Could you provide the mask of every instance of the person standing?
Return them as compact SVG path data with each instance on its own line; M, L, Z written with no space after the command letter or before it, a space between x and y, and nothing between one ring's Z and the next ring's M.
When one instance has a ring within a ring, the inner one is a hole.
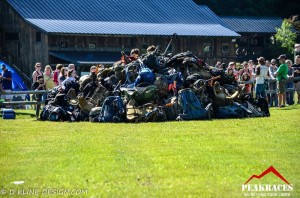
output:
M68 72L70 70L74 70L76 74L76 76L74 77L76 81L79 81L80 77L77 75L76 68L75 64L72 63L68 65Z
M72 63L68 65L68 70L72 70L71 69L75 71L76 71L76 69L75 64Z
M67 94L70 89L72 88L74 89L76 94L79 92L79 88L80 86L78 82L77 82L75 78L76 76L76 71L72 69L70 70L69 70L67 75L68 77L62 82L62 86L64 90L65 93Z
M278 96L279 105L278 107L280 108L285 107L286 103L286 82L288 70L288 66L285 63L286 57L287 56L283 54L278 57L280 64L280 65L276 72L275 73L276 78L277 82Z
M60 73L58 77L58 80L60 86L62 83L66 78L68 71L67 67L62 67L60 71Z
M236 80L238 80L238 71L236 69L236 63L234 62L230 62L228 66L229 67L231 67L233 72L233 74Z
M275 80L276 78L274 74L277 70L278 69L276 59L272 59L271 62L271 66L269 68L270 79ZM278 98L276 93L270 93L269 106L271 107L275 106L276 108L278 105ZM274 91L275 90L276 92L276 81L274 82L269 82L269 89L270 91Z
M6 92L7 93L12 91L12 72L7 69L5 64L3 64L5 63L1 64L2 72L0 78L0 79L2 82L2 91ZM12 95L4 95L3 98L6 101L10 101L12 99Z
M252 76L255 76L255 71L256 73L255 68L256 67L253 60L249 60L248 63L250 71Z
M32 89L36 91L41 90L46 90L46 88L44 83L44 79L42 75L41 75L39 76L38 76L36 81L33 83L32 88ZM38 101L37 102L41 102L43 99L43 94L35 94L34 100ZM36 106L36 118L38 121L39 117L39 113L41 106L41 104L39 103Z
M240 80L242 80L242 77L244 73L247 73L249 77L250 76L252 75L252 74L249 68L249 66L247 61L244 61L242 64L243 68L238 71L239 79Z
M46 90L50 90L54 88L55 84L53 80L53 73L52 69L50 65L47 65L44 70L44 76L43 74Z
M294 77L300 77L300 55L298 55L294 58L296 58L295 63L296 64L292 65L292 67L294 70ZM300 104L300 80L295 80L294 83L295 88L297 93L297 97L298 99L297 103Z
M39 75L40 76L43 76L43 74L41 70L42 65L40 64L42 63L38 62L35 64L35 70L32 75L33 82L34 84L37 80Z
M256 93L256 97L257 99L261 97L262 98L266 98L266 81L269 77L268 67L266 66L265 65L265 59L264 57L260 57L259 59L258 57L258 66L256 68L256 75L255 73L256 81L256 88L255 86Z
M63 66L62 64L57 64L56 66L56 70L54 72L53 76L53 80L55 84L55 86L58 86L59 85L59 81L58 76L59 78L60 71Z
M293 105L294 103L294 91L290 90L287 91L289 92L286 92L286 101L287 99L286 103L289 105ZM288 78L290 78L294 77L293 75L294 71L293 73L293 68L291 67L292 65L292 61L290 60L286 60L285 62L288 66ZM286 84L286 89L290 89L294 89L294 85L293 81L288 81Z

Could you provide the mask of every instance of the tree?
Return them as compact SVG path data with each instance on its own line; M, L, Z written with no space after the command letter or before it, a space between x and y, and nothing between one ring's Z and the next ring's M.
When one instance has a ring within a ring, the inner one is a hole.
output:
M276 28L277 33L275 35L275 39L280 43L283 48L287 49L287 51L293 53L294 49L294 45L296 42L297 34L293 31L293 27L291 23L287 20L289 19L284 19L282 23L281 28Z

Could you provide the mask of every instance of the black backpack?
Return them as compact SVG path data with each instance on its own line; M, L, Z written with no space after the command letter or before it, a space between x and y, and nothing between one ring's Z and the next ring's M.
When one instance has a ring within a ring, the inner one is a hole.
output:
M118 96L108 96L104 101L102 106L100 114L98 118L99 119L97 119L93 121L104 122L121 122L125 120L125 108L122 99Z
M195 94L192 89L188 88L187 89L183 89L178 92L178 100L181 111L181 112L177 118L177 120L192 120L203 119L207 119L210 117L209 115L209 111L210 110L203 108L199 100Z

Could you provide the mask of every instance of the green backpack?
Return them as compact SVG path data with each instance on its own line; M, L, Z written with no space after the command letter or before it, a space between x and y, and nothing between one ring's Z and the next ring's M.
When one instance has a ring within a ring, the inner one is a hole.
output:
M123 90L125 93L125 97L127 100L128 101L134 99L138 105L142 105L146 103L152 102L154 100L158 98L158 96L157 91L158 91L157 87L153 85L150 85L146 87L124 88Z

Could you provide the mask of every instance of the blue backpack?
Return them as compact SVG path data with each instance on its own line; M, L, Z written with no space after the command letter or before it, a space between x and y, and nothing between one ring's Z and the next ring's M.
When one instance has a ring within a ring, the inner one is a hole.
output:
M178 88L183 85L184 79L184 78L181 72L175 72L172 74L166 75L166 76L168 80L169 84L173 84L174 81L178 82L176 84L177 88Z
M178 92L178 99L179 105L181 109L181 113L179 115L176 119L177 120L191 120L204 119L208 119L209 117L209 109L205 108L203 108L199 100L195 94L192 89L188 88L187 89L183 89Z
M156 79L154 74L151 69L148 68L143 65L142 64L138 75L138 76L135 81L134 84L134 86L136 86L141 83L146 83L153 84L155 80Z
M118 96L108 96L104 101L102 106L100 114L97 120L93 120L95 121L102 122L120 122L124 121L125 117L125 110L124 105L122 99Z
M220 119L233 118L242 118L247 117L247 115L245 111L241 108L239 106L233 105L227 105L229 106L224 106L218 107L216 108L214 113L215 117Z

